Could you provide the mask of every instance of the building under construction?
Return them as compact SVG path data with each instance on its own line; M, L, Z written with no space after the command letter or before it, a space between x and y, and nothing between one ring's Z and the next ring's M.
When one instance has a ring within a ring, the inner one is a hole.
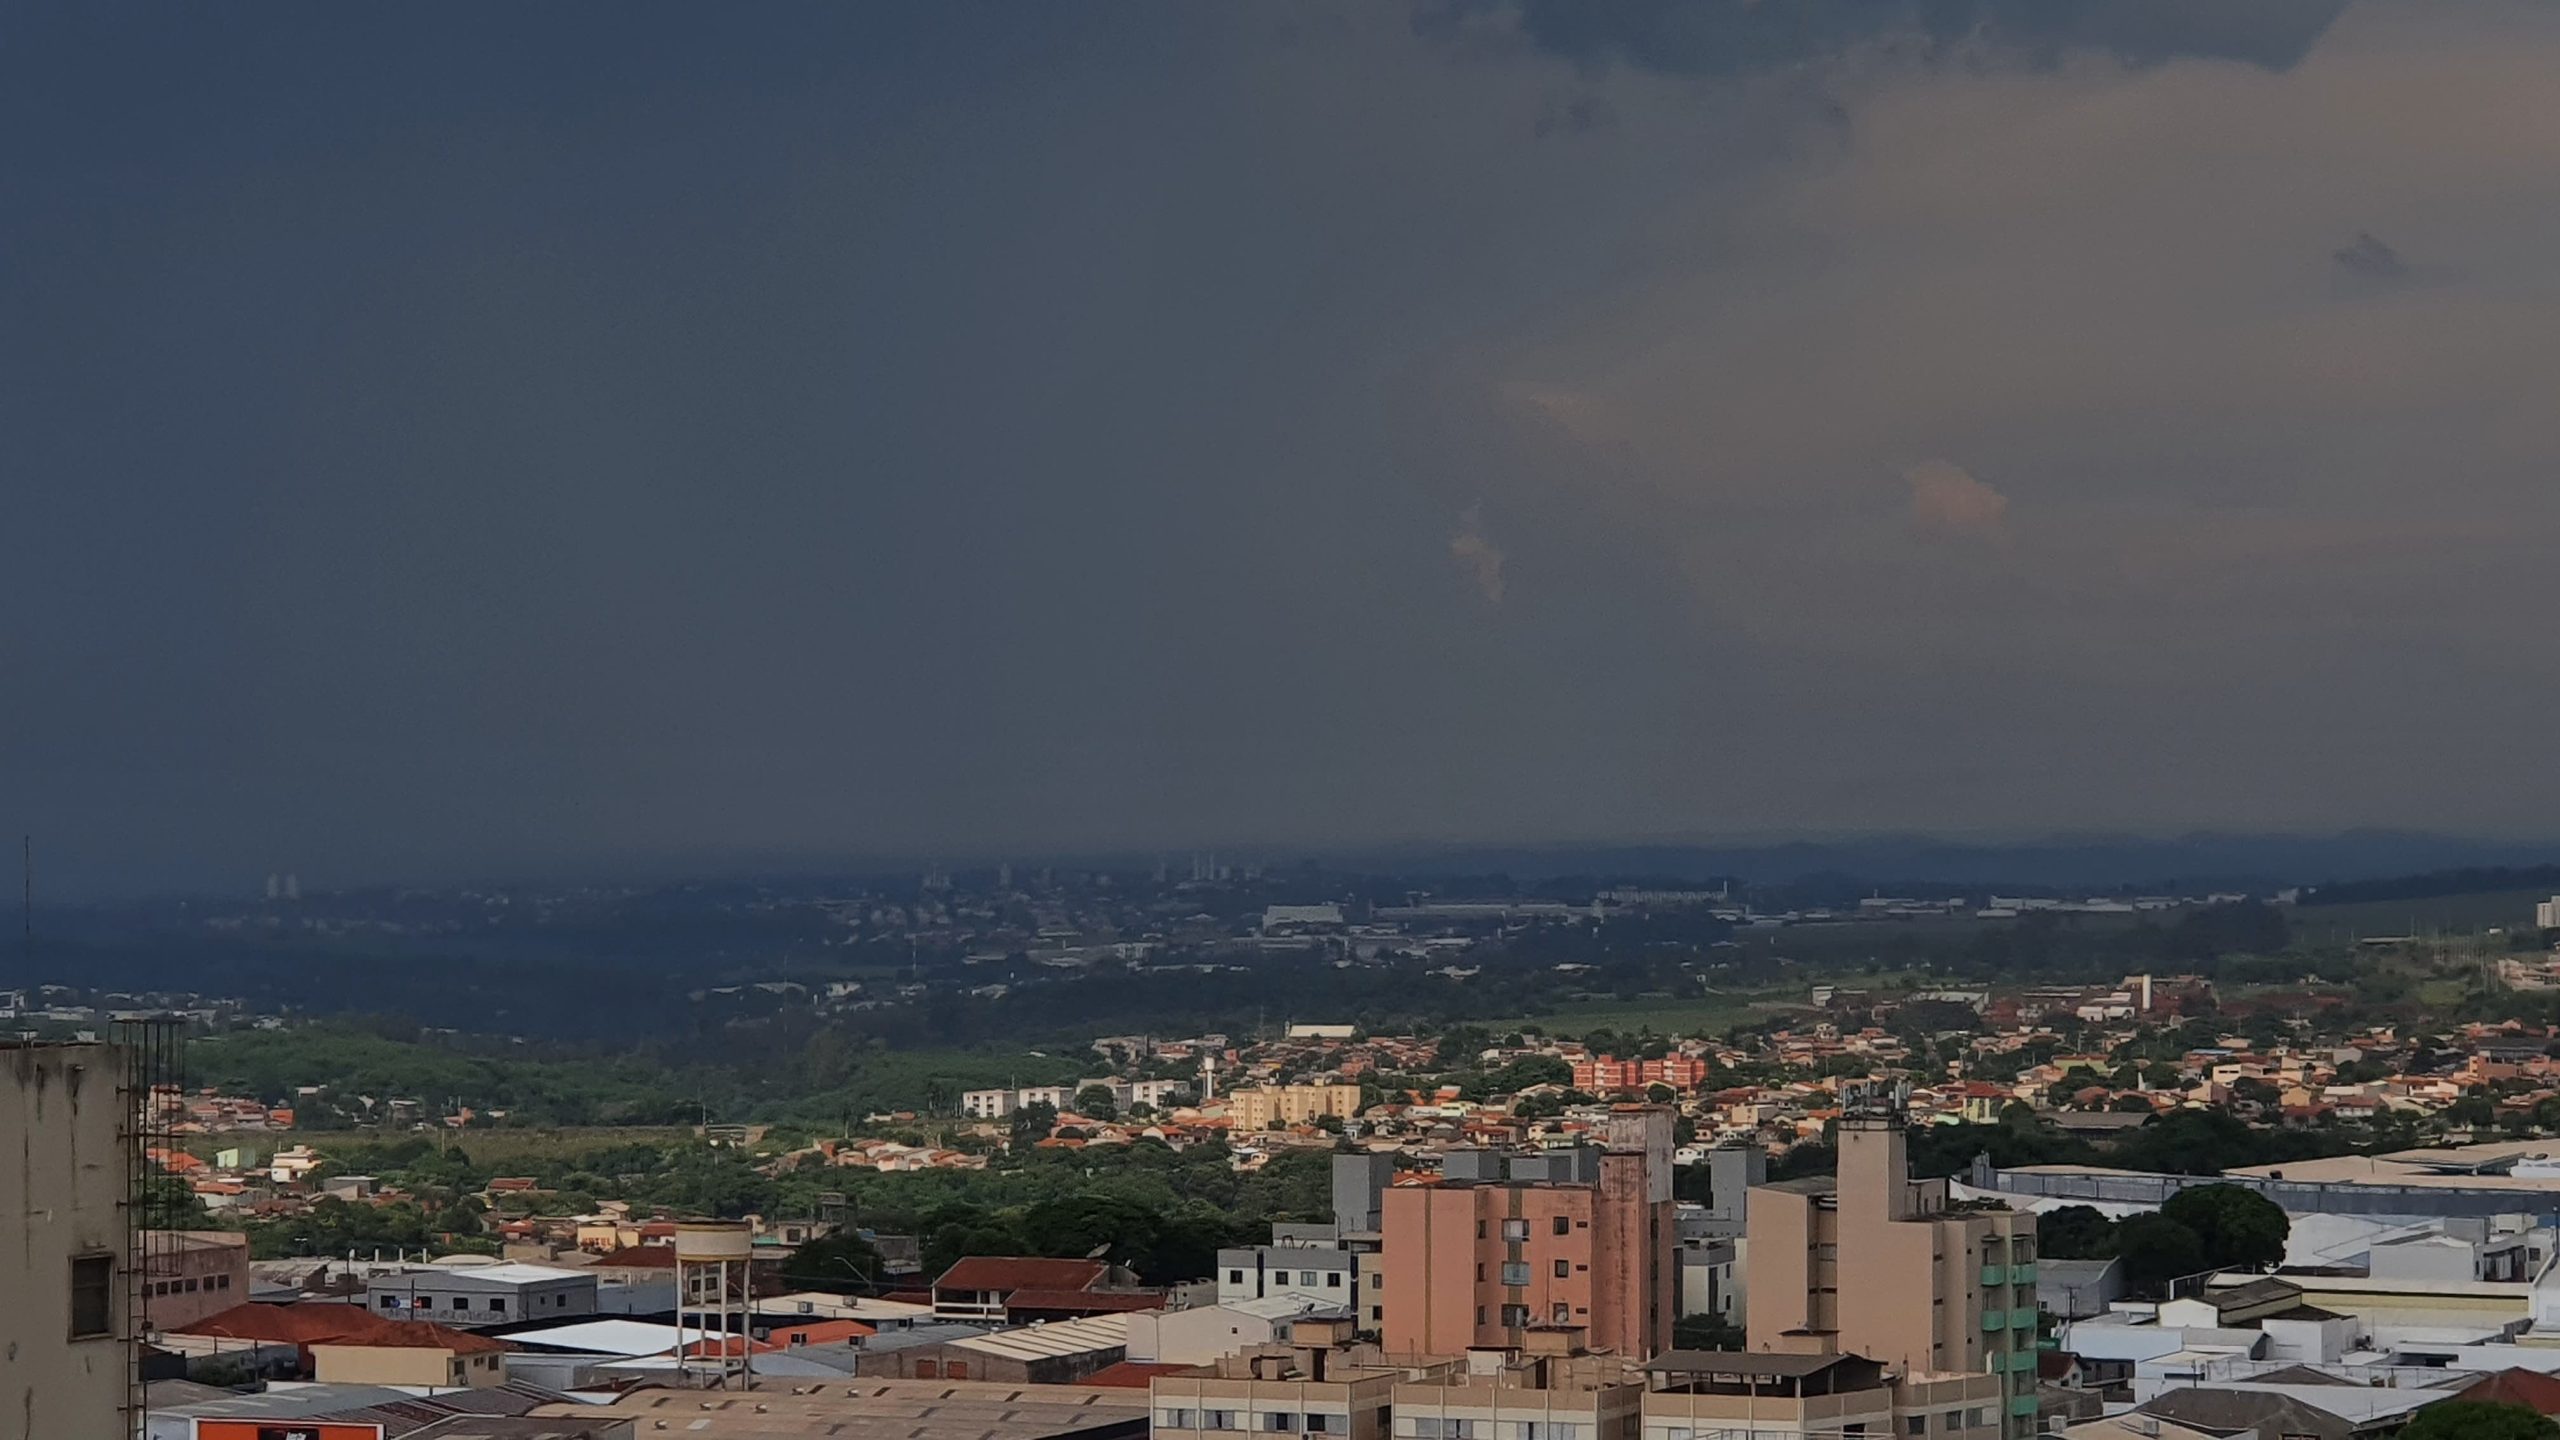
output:
M115 1043L0 1041L0 1207L0 1429L0 1440L128 1440L142 1434L145 1413L138 1341L149 1324L143 1279L150 1271L158 1170L146 1157L169 1142L156 1092L175 1081L179 1031L170 1022L119 1024Z

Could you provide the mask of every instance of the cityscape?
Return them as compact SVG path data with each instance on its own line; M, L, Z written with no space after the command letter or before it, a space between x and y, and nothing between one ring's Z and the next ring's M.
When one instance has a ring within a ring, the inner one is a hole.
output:
M0 960L0 1440L2560 1440L2560 347L2560 7L2531 0L634 0L30 1L0 8L0 823L19 872Z

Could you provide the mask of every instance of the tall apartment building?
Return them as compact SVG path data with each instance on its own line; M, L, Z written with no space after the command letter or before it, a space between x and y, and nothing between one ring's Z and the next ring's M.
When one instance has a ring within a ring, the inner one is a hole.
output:
M1763 1185L1749 1191L1748 1341L1753 1352L1856 1355L1875 1360L1908 1378L1980 1372L1998 1376L2003 1435L2032 1435L2036 1423L2034 1226L2032 1217L1999 1207L1954 1207L1945 1180L1912 1181L1900 1115L1849 1115L1840 1124L1838 1177Z
M1383 1196L1383 1250L1378 1292L1384 1350L1398 1356L1454 1356L1475 1348L1523 1349L1532 1330L1574 1330L1586 1347L1645 1359L1668 1345L1676 1307L1677 1272L1670 1161L1671 1113L1658 1106L1622 1106L1611 1114L1601 1150L1511 1157L1498 1167L1458 1152L1438 1185L1391 1187Z
M124 1143L123 1052L113 1045L0 1042L0 1185L0 1398L0 1440L112 1440L125 1434L129 1323L126 1220L128 1161Z

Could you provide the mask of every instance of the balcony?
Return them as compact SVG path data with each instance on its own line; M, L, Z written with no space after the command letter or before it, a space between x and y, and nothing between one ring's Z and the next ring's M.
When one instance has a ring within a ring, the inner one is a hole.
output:
M2034 1306L2012 1310L2009 1314L2009 1325L2012 1329L2032 1331L2037 1325L2039 1312Z
M2038 1410L2038 1399L2033 1393L2012 1397L2008 1404L2009 1413L2014 1416L2034 1416Z
M2028 1262L2011 1266L2009 1270L2009 1280L2014 1284L2024 1286L2033 1286L2037 1279L2037 1269L2034 1263Z
M1985 1332L1997 1332L2006 1326L2006 1312L1995 1307L1982 1312L1981 1329Z
M2008 1282L2009 1267L1997 1264L1986 1264L1981 1267L1981 1284L1986 1287L1996 1287Z

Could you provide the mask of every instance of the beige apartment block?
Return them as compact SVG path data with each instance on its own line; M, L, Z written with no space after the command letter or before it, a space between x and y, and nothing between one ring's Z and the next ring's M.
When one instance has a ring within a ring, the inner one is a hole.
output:
M1355 1084L1308 1084L1235 1089L1225 1101L1232 1130L1257 1131L1315 1122L1327 1116L1345 1121L1357 1117L1360 1107L1360 1088Z
M123 1211L129 1164L123 1142L123 1052L113 1045L0 1042L0 1186L0 1440L115 1440L125 1434L129 1321Z
M1945 1180L1912 1181L1901 1117L1891 1114L1854 1114L1841 1121L1838 1177L1755 1186L1748 1194L1748 1340L1751 1351L1862 1356L1904 1376L1988 1373L2000 1384L2003 1435L2032 1435L2036 1421L2035 1337L2037 1316L2033 1217L2000 1206L1953 1204Z

